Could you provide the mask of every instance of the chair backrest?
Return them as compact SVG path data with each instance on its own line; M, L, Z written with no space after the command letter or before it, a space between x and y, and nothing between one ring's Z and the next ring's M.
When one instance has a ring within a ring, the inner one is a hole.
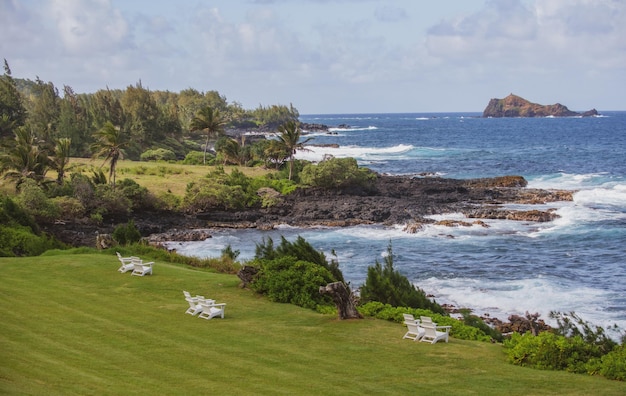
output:
M411 333L418 334L419 332L418 324L414 321L406 321L403 323L407 326L407 330Z
M422 323L421 327L423 328L425 332L424 337L429 338L435 338L437 337L437 333L436 328L434 325L430 324L426 324Z
M192 297L188 291L183 291L184 295L186 299L188 298L192 298Z
M198 304L199 303L192 298L187 298L184 300L186 300L191 308L196 308Z
M420 319L421 323L424 324L433 324L432 318L431 317L421 316Z
M415 319L413 315L411 314L405 314L407 313L403 314L405 323L407 321L411 321L415 322Z

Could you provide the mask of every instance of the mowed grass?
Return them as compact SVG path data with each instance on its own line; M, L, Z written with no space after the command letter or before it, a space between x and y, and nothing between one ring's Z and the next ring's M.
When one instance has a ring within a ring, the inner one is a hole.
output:
M197 394L266 395L436 394L455 395L626 395L626 384L597 377L523 368L507 364L501 345L451 339L449 343L427 344L401 339L405 331L401 325L374 319L340 321L333 315L323 315L291 305L272 303L250 291L241 289L237 276L212 273L162 262L156 262L153 276L135 277L117 272L118 262L114 256L93 254L48 256L27 258L0 258L0 394L95 395L142 394L151 395L193 395ZM182 289L227 303L225 319L205 320L183 314L187 307Z

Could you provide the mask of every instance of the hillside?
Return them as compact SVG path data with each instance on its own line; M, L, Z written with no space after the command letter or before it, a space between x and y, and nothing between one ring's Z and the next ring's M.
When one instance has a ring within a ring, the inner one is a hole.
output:
M75 394L113 395L232 394L242 395L401 394L444 393L448 395L472 394L491 395L578 395L582 394L623 395L626 391L626 383L585 375L528 369L507 363L501 345L453 339L433 345L402 339L405 330L400 324L374 319L339 321L335 315L323 315L291 305L274 303L238 286L237 276L212 273L157 261L152 276L134 277L116 271L119 264L112 252L107 254L41 256L25 258L0 258L0 316L0 394L64 395ZM186 315L182 290L212 298L227 304L225 319L206 320Z

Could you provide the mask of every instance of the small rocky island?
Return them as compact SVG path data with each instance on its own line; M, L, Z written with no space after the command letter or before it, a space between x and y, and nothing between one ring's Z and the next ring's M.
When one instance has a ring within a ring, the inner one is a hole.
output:
M585 117L595 116L599 113L594 109L581 113L569 110L567 107L559 103L551 105L544 105L533 103L517 95L511 94L503 99L499 99L495 98L490 100L483 113L483 117L487 118L518 117Z

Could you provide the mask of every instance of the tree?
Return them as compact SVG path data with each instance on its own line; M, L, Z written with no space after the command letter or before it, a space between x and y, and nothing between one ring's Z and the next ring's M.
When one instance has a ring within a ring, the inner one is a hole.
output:
M114 126L111 122L107 122L94 136L96 140L91 146L94 158L100 158L104 157L104 161L103 165L108 161L110 162L109 179L114 190L115 188L116 165L118 161L124 158L124 151L123 149L128 143L125 135L121 129Z
M54 148L54 156L50 160L50 164L52 168L57 172L57 182L60 186L62 184L65 175L65 171L70 160L71 139L67 138L58 139Z
M4 75L0 77L0 138L12 136L15 129L24 125L26 118L26 110L23 104L22 98L12 77L8 63L5 58L4 63Z
M384 267L376 260L375 265L368 267L366 282L361 288L361 299L365 302L376 301L396 307L404 307L428 309L434 312L441 313L445 312L439 304L428 299L424 292L411 284L407 278L394 269L393 264L394 255L392 249L391 241L387 248L387 253Z
M191 121L190 127L191 131L202 131L206 132L206 142L204 148L203 164L206 164L206 156L209 140L212 137L216 137L223 133L225 122L219 111L208 106L201 109L195 117Z
M294 156L298 150L305 150L304 145L313 138L308 138L301 142L300 140L302 132L297 122L293 121L289 121L277 127L279 133L278 137L280 142L288 154L289 162L289 175L288 179L291 180L293 173L293 168Z
M39 145L35 136L29 129L24 128L20 128L15 131L15 137L13 141L9 141L5 143L0 160L0 173L4 174L4 179L12 179L16 185L17 190L25 179L32 179L39 183L43 182L46 174L49 168L49 159L47 153Z

